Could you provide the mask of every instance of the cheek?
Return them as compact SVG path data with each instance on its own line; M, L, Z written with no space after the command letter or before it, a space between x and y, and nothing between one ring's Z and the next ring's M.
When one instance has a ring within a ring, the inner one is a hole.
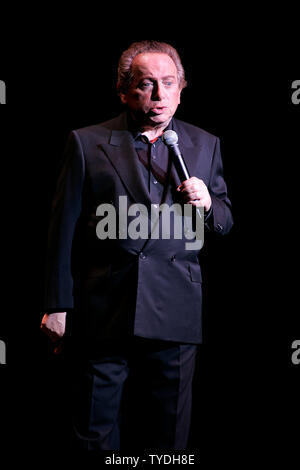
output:
M179 106L178 105L180 102L180 93L176 92L178 93L174 93L171 98L170 101L171 102L173 107Z
M133 101L137 102L136 103L141 105L146 104L151 100L151 95L146 94L137 92L133 96Z

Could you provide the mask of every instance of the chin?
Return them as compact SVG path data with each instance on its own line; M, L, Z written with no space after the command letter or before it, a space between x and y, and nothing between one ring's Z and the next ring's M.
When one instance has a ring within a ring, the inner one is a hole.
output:
M152 116L148 119L152 122L156 124L161 124L169 122L171 118L170 116L156 115L158 116Z

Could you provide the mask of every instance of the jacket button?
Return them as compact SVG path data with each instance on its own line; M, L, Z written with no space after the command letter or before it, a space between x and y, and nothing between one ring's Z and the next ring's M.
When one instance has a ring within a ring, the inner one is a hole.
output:
M217 228L216 226L217 231L221 232L223 230L223 226L221 224L217 224Z
M176 259L176 257L174 254L171 258L171 260L173 263Z
M139 256L140 256L140 259L145 260L147 257L142 251Z

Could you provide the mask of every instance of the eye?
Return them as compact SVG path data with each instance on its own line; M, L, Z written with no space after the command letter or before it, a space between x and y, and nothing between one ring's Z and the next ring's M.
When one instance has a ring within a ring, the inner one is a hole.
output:
M165 81L164 84L165 86L170 87L172 86L174 82L172 81Z
M139 86L141 89L146 89L152 87L153 83L150 81L146 81L142 82Z

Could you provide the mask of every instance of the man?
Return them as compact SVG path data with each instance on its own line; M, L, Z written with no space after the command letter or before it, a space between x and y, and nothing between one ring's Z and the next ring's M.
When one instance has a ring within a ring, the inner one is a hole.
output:
M191 412L191 390L197 344L201 343L201 272L198 259L199 249L187 250L185 236L179 239L172 235L168 238L142 238L130 237L120 222L112 236L99 238L100 207L113 207L119 217L126 217L119 197L126 197L126 211L136 202L149 210L162 204L187 204L204 208L205 228L224 234L232 227L230 204L223 176L219 140L201 129L173 118L180 101L181 93L186 84L182 65L176 50L167 44L154 41L144 41L132 44L121 56L118 71L118 92L126 110L121 116L105 123L73 131L70 136L54 200L49 233L45 313L41 327L54 341L65 335L66 319L70 321L73 346L81 365L78 374L78 392L74 401L73 445L88 450L122 449L122 434L123 398L128 376L134 371L146 386L144 391L149 397L141 412L149 411L144 421L149 432L143 445L156 449L182 450L187 446ZM179 180L168 149L162 139L162 132L172 129L177 133L182 154L192 177L184 181ZM129 210L126 229L133 220Z

